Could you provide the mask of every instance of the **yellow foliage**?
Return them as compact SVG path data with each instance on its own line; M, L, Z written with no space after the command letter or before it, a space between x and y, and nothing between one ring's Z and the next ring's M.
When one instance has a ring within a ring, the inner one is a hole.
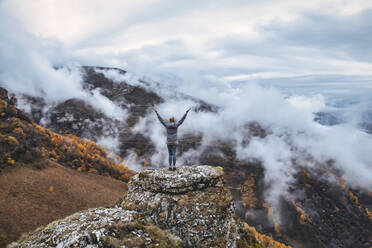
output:
M258 200L255 194L255 190L254 185L255 187L255 181L254 177L250 176L251 177L248 177L246 181L241 185L240 189L242 201L243 206L246 207L247 205L251 208L254 208L256 205Z
M290 202L295 206L296 210L300 215L299 218L300 218L300 222L301 224L305 224L307 222L312 222L312 220L307 214L298 204L293 201Z
M46 147L42 147L41 149L41 153L42 157L48 157L49 156L49 152L44 148Z
M9 157L7 161L8 164L10 165L14 165L15 161Z
M349 196L355 203L360 209L361 207L361 205L360 205L358 197L351 192L353 191L349 191Z
M270 220L273 222L274 226L274 230L277 234L278 233L280 232L278 223L276 223L276 220L275 222L273 211L274 211L272 207L268 207L267 212L267 214Z
M90 173L98 174L98 171L96 169L92 168L91 168L87 171Z
M338 179L340 187L344 190L346 189L346 183L344 179L340 177L339 176L339 181Z
M77 148L82 151L86 150L85 149L83 145L81 144L77 144Z
M302 175L307 178L311 179L313 177L311 175L307 170L303 169L302 168L301 173Z
M107 155L107 151L103 146L102 149L103 155Z
M260 241L262 245L266 248L291 248L291 247L276 241L271 237L267 236L263 234L258 233L255 228L248 225L247 223L243 222L244 227L245 227L253 234L256 239Z
M126 174L122 174L120 177L120 179L124 179L124 180L129 178L130 177Z
M11 158L15 152L15 147L21 144L29 147L31 152L30 155L36 159L43 158L49 159L81 171L88 171L92 173L108 173L119 179L127 179L135 173L124 166L124 164L120 165L114 161L124 161L119 157L109 158L106 149L89 140L81 139L73 135L63 135L57 134L39 125L27 123L15 117L11 117L8 122L0 122L0 129L7 133L0 133L0 137L6 142L6 150L1 155L1 159L11 166L16 162ZM41 140L36 144L30 141L34 139ZM6 130L12 130L10 132Z
M370 220L372 220L372 212L367 208L365 208L366 213Z
M54 158L58 157L57 156L56 152L54 151L56 150L52 150L49 155L50 156Z
M17 134L23 137L24 138L26 136L24 132L23 133L23 129L19 127L18 127L14 129L13 128L13 133Z
M8 143L14 146L18 146L19 144L18 140L14 137L12 136L8 136L6 140L8 141Z

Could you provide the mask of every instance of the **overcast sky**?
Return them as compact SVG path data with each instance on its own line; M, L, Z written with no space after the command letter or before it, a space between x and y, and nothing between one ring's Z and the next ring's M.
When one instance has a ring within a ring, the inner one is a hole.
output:
M359 130L358 124L363 109L371 109L372 83L372 0L314 0L310 1L286 0L192 0L186 1L160 0L0 0L0 84L12 92L43 96L53 103L76 97L84 99L113 118L122 119L125 113L118 110L116 105L98 92L92 95L82 90L81 75L74 65L115 66L129 71L136 75L152 79L204 100L222 107L221 114L193 113L194 122L186 121L182 130L203 131L206 137L216 138L226 135L237 140L244 136L239 128L250 121L257 121L273 130L274 134L237 151L240 158L257 157L264 161L269 181L275 179L277 192L284 192L283 185L287 185L293 162L310 152L313 157L322 162L332 158L345 173L346 181L372 189L372 159L369 155L372 145L371 136ZM313 113L325 110L327 100L335 96L344 99L349 97L370 100L369 105L362 102L347 109L348 123L331 127L324 127L313 121ZM151 138L159 147L157 155L162 156L166 154L160 125L153 115L149 115L156 128L149 128ZM191 103L176 100L158 106L162 114L182 113ZM299 149L293 149L286 138L288 133L292 133L292 143ZM284 91L278 91L267 86L276 86ZM144 117L144 130L149 125Z
M121 67L158 80L195 80L199 83L211 81L242 83L257 82L297 90L303 93L372 94L372 0L315 0L311 1L273 0L195 0L185 1L163 0L138 0L134 1L114 0L32 0L0 0L2 15L16 23L9 32L22 29L34 43L39 43L39 49L54 55L50 57L55 64L71 62L92 65Z

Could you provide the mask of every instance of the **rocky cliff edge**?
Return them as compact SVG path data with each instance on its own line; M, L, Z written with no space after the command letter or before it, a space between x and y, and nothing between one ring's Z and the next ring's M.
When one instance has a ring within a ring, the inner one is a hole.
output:
M241 223L234 213L234 206L230 192L224 188L222 168L209 166L183 166L177 168L177 171L169 171L164 168L156 170L146 170L135 175L130 183L128 192L117 205L110 207L103 207L77 213L61 220L53 222L23 237L17 242L12 243L9 247L257 247L287 247L282 244L257 233L245 223Z

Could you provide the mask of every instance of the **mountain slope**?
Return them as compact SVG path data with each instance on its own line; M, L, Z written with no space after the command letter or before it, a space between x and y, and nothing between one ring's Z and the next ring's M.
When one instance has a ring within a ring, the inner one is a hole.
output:
M80 210L87 208L113 204L127 189L126 183L134 173L122 164L118 164L114 159L109 157L107 151L93 142L81 139L72 135L66 136L57 134L32 122L24 112L15 107L17 100L13 97L9 99L5 89L0 88L0 217L0 247L18 238L21 233L30 231L53 220L61 218Z
M40 226L74 213L89 208L114 204L126 191L127 186L126 183L106 177L89 173L82 173L60 165L51 161L45 161L34 164L18 166L10 171L0 173L0 245L2 248L5 244L15 240L23 233L31 231ZM36 166L43 166L43 169L37 169Z
M49 159L68 167L82 171L87 171L99 174L109 175L115 178L126 181L134 173L122 164L116 164L123 160L118 157L110 158L105 148L99 146L91 141L79 138L73 135L64 136L53 132L41 126L32 123L25 113L13 106L7 96L5 89L0 88L3 95L0 101L0 154L1 170L18 163L30 163L38 160Z
M295 173L295 180L290 186L290 195L286 193L280 196L280 202L278 206L272 206L264 200L265 191L271 186L264 183L265 170L259 162L249 162L237 160L235 151L228 145L214 147L215 152L210 154L217 154L222 153L223 155L207 155L200 161L204 164L213 164L224 168L228 187L232 192L237 205L236 213L243 220L255 226L259 232L270 234L278 240L296 247L322 247L326 248L335 247L358 247L369 248L372 241L372 193L365 189L348 187L342 179L340 173L330 165L320 165L310 170L299 165ZM277 223L273 217L274 212L281 217L281 223Z

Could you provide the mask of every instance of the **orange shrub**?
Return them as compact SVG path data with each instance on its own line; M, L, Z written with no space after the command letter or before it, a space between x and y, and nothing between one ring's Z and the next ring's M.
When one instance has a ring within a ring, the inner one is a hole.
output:
M7 161L8 164L10 165L14 165L15 163L15 161L9 157Z
M18 140L14 137L12 136L8 136L7 139L6 139L9 144L13 146L18 146L19 144Z
M59 163L62 165L71 167L80 171L87 171L99 174L108 174L118 179L127 181L130 176L134 175L134 172L125 167L124 164L118 165L123 162L123 159L117 156L109 158L107 150L91 141L79 138L73 135L63 135L57 134L39 125L21 120L13 114L9 118L7 122L0 122L0 141L5 149L0 156L0 160L5 162L4 164L14 165L15 159L20 162L28 163L42 158L51 160ZM21 146L27 149L17 149ZM120 161L118 164L116 161Z
M26 134L25 136L25 133L24 133L22 128L16 127L18 128L13 129L13 133L16 135L21 136L19 137L25 138Z
M367 208L365 208L366 213L370 220L372 220L372 212Z
M91 173L98 174L98 171L97 170L93 168L89 168L88 172Z

